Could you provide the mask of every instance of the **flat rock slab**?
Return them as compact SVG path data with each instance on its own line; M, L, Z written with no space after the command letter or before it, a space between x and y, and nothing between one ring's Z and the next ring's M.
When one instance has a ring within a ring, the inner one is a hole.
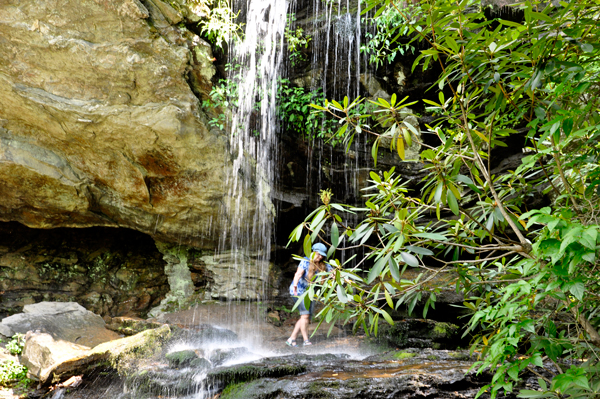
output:
M25 334L29 331L37 331L51 335L54 340L61 340L88 347L94 347L102 343L121 338L116 332L106 329L104 320L98 315L94 314L75 302L42 302L25 306L22 313L4 318L0 323L0 334L10 337L17 333Z

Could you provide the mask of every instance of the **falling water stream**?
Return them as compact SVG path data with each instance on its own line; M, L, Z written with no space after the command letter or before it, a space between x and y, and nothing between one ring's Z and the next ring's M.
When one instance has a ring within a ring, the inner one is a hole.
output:
M230 149L233 159L232 173L227 178L228 196L222 213L224 226L232 226L229 230L225 229L221 238L219 251L232 253L230 272L238 274L238 281L248 281L245 277L249 275L249 266L257 269L263 283L268 279L275 212L271 197L271 189L274 184L277 158L276 139L277 122L275 109L278 77L283 57L283 35L288 4L285 0L235 0L233 4L234 12L245 12L245 32L242 41L233 46L230 52L230 64L237 66L230 69L228 79L235 81L238 89L237 107L230 124ZM245 287L239 286L227 294L228 303L234 303L233 298L254 300L246 303L246 309L230 306L228 312L230 316L229 324L243 322L253 322L250 315L259 313L252 308L266 299L267 287L263 284ZM247 334L246 339L259 343L261 337L254 332ZM247 215L253 215L249 224Z

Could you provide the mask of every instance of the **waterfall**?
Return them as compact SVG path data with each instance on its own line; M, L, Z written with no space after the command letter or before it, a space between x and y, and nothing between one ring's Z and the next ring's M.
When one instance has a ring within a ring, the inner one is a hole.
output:
M220 241L220 253L230 251L232 255L231 273L237 273L240 282L244 280L251 263L259 270L263 283L259 286L240 286L227 293L229 302L235 298L260 301L266 299L267 289L264 282L268 279L275 212L271 197L271 189L275 183L277 155L276 137L277 123L275 112L277 85L283 54L282 50L288 3L284 0L236 0L233 5L234 11L245 14L245 31L242 41L233 45L230 51L230 64L237 66L230 69L228 78L237 82L238 97L236 110L233 114L229 133L230 149L233 159L232 174L225 179L229 192L224 208L225 223L232 227L229 231L224 231ZM250 311L242 311L242 316L230 309L231 321L239 322L249 318ZM253 333L250 338L257 342L260 338ZM247 307L256 306L257 302L247 302ZM252 215L252 222L247 224L247 215Z

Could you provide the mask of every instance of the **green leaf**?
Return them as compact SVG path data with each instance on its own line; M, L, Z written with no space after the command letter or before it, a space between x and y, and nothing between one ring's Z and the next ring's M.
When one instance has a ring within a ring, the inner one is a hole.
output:
M391 325L394 325L394 321L393 320L390 316L385 310L381 309L380 312L388 323Z
M538 351L537 353L533 353L535 354L530 358L530 363L535 365L539 367L544 367L543 364L542 357L541 359L541 355Z
M304 240L303 247L304 253L306 257L310 258L312 251L312 243L311 238L309 234L307 234Z
M540 20L548 22L553 22L553 19L549 16L545 14L537 12L531 12L531 16Z
M339 232L337 224L334 220L331 227L331 242L333 247L336 248L338 247L339 241Z
M427 104L435 106L441 108L442 106L443 105L439 104L427 99L423 99L423 103L424 102Z
M434 200L436 203L440 203L441 201L443 190L444 187L443 182L439 181L437 185L434 196Z
M385 257L380 258L370 270L368 274L367 281L368 284L372 283L381 273L384 267L388 261L390 255L388 255Z
M321 209L323 210L319 211L311 223L310 228L310 229L314 231L316 227L317 226L318 226L325 216L326 212L326 209Z
M404 262L410 266L414 267L418 267L419 266L419 262L417 258L413 255L407 252L401 252L401 254L400 254Z
M573 118L567 118L562 122L562 126L564 134L568 137L571 133L573 128L574 123Z
M453 213L456 215L459 215L459 208L457 200L453 192L451 190L447 192L447 199L448 205Z
M389 307L393 309L393 302L391 297L388 291L386 290L384 290L384 296L385 294L386 301Z
M403 129L402 130L402 131L404 138L405 142L406 140L406 145L410 147L412 144L412 138L410 134L411 133L407 131L409 130ZM407 124L407 126L409 125L411 124Z
M394 257L390 257L389 265L390 267L390 272L392 276L393 279L398 282L400 281L400 273L398 264Z
M507 373L513 380L518 381L519 379L518 375L519 373L518 366L519 365L515 364L514 365L509 368L508 367Z
M302 224L300 224L293 230L289 237L290 239L287 245L288 245L293 241L295 242L300 240L304 225Z
M337 296L340 302L344 303L344 304L348 302L348 299L345 291L341 285L337 285L336 292L337 290Z
M418 234L413 234L413 236L421 238L429 239L434 240L443 241L448 239L443 235L435 233L416 233Z
M311 235L311 239L313 242L317 241L318 236L321 231L322 228L326 221L327 220L322 220L315 228Z
M372 147L371 154L374 162L374 166L378 165L377 164L377 158L379 143L380 142L379 138L377 138L374 143Z
M543 392L531 390L527 390L523 389L525 390L520 390L517 396L520 398L541 398L546 397L546 393L542 391Z
M380 184L381 183L381 179L377 173L373 171L370 171L369 175L373 181L374 181Z
M426 248L419 247L410 245L407 245L405 248L415 253L428 256L434 255L434 252Z
M452 37L453 36L446 36L445 39L446 43L450 48L455 54L459 52L459 48L456 42Z
M585 292L585 287L583 283L579 281L573 283L569 290L577 299L581 301Z

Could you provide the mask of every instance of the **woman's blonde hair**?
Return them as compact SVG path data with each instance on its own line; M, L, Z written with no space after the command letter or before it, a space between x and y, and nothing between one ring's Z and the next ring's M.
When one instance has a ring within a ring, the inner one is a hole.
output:
M307 274L307 280L310 282L316 273L318 273L326 270L324 262L322 261L318 263L313 260L315 259L310 259L309 268Z

